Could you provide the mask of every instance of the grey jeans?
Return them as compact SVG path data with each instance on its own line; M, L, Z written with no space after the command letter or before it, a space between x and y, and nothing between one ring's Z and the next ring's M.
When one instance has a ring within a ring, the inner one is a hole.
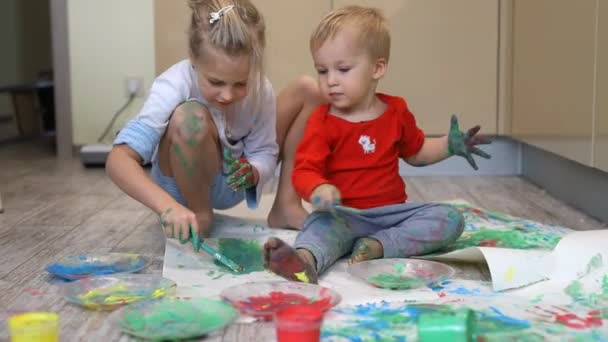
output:
M406 257L431 253L455 241L460 235L464 228L464 219L461 213L450 205L441 204L403 203L357 211L339 210L336 215L326 212L317 211L310 214L305 221L303 229L295 239L295 248L303 248L311 252L316 259L318 274L322 273L338 259L351 252L356 239L363 237L370 237L376 239L382 244L385 258Z

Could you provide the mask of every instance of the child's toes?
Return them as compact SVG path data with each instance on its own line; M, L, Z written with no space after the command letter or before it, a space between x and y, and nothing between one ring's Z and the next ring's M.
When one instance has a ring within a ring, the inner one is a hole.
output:
M381 244L378 240L371 238L361 238L356 241L350 258L348 263L356 263L368 260L383 258L383 248Z

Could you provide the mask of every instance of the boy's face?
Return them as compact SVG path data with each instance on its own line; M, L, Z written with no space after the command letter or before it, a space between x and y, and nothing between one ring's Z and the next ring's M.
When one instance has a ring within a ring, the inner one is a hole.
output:
M317 71L319 86L323 95L332 106L331 110L337 114L346 114L365 109L368 100L374 95L377 82L383 75L385 64L384 59L373 60L366 47L361 44L358 38L359 33L357 29L346 27L337 32L335 36L326 40L317 50L312 53L315 67Z
M214 48L207 48L204 57L199 59L196 65L196 69L198 77L198 85L202 95L212 105L224 111L232 104L242 99L247 96L248 90L247 84L249 75L249 67L250 63L248 55L230 56Z

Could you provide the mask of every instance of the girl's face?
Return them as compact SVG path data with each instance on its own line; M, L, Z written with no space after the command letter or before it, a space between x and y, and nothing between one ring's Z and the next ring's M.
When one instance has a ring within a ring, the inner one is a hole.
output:
M207 47L203 58L199 58L199 62L195 64L198 75L199 88L203 97L212 105L223 111L225 111L232 104L237 102L247 96L248 88L249 70L250 60L248 55L230 56L219 50L211 47Z

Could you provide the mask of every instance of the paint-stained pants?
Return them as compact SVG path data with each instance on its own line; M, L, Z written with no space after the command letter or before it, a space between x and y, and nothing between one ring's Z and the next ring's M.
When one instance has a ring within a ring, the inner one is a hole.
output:
M428 204L404 203L363 210L357 213L341 210L335 215L331 213L317 211L309 215L304 223L303 229L296 238L295 248L305 248L313 254L317 262L317 272L321 274L338 259L351 252L356 239L363 237L370 237L376 239L382 244L385 258L406 257L426 254L440 249L456 240L462 232L464 227L464 219L461 213L451 206L443 204Z

